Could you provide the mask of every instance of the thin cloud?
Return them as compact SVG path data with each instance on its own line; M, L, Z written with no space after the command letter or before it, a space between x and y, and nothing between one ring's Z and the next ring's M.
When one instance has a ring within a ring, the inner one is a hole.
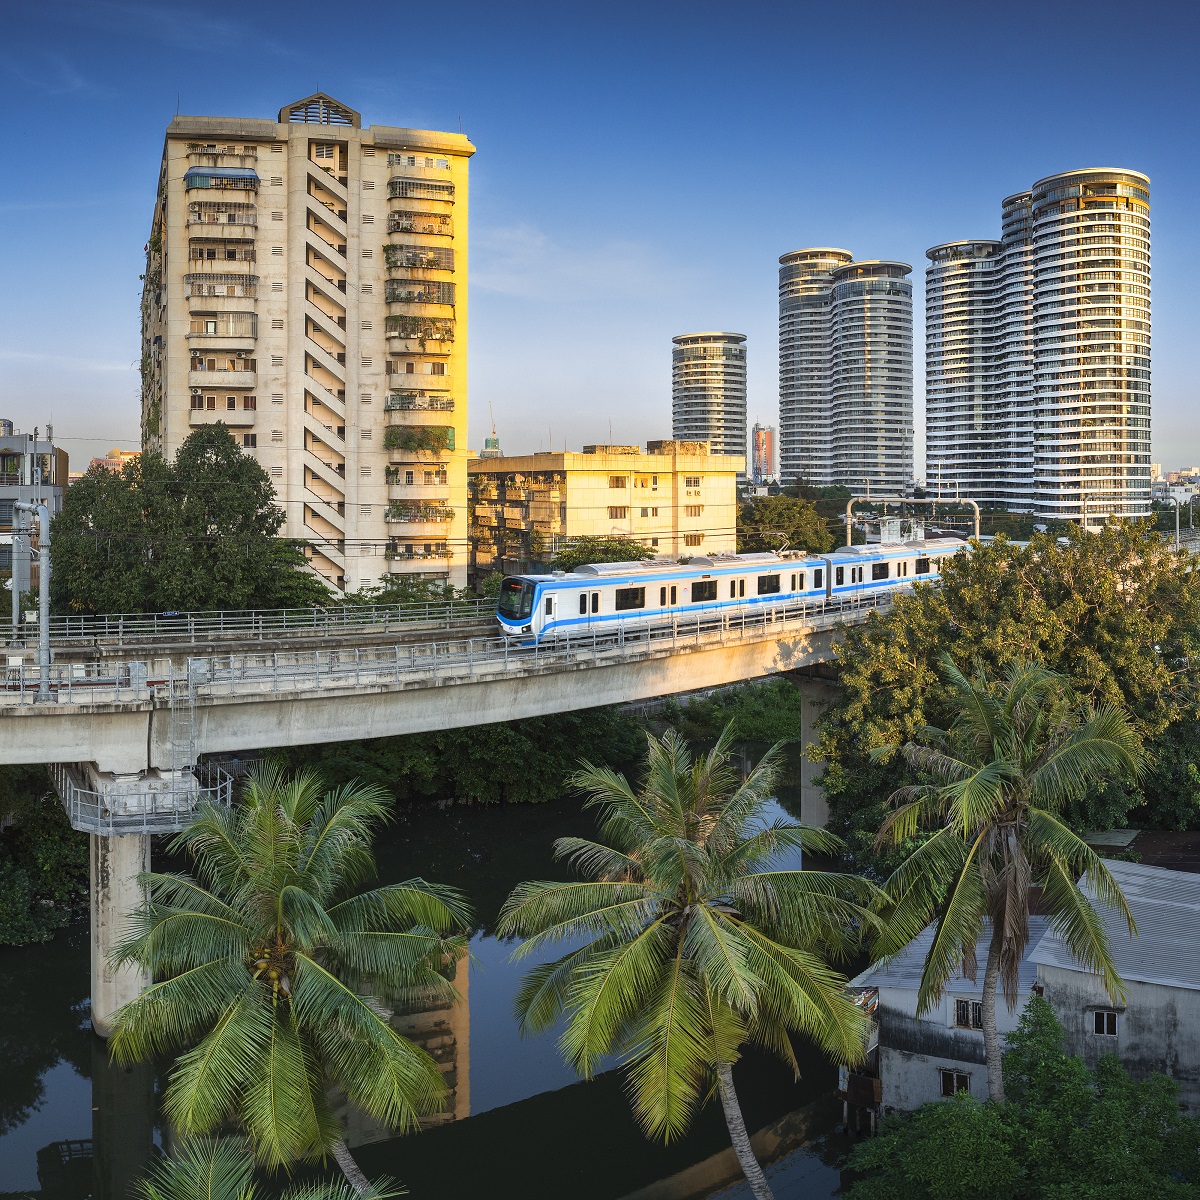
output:
M60 55L45 53L25 58L19 62L7 55L3 60L3 72L17 81L22 87L51 97L64 96L81 92L98 90L95 84L74 67L66 58Z
M136 368L128 363L105 362L101 360L78 358L53 354L21 351L0 348L0 361L50 364L57 368L73 371L102 372L131 372Z

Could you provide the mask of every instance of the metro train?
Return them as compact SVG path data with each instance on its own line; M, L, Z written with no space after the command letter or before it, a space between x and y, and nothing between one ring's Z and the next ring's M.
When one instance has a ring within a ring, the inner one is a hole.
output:
M904 588L938 578L941 559L967 549L967 543L951 536L916 541L848 546L823 555L802 552L730 554L694 557L686 563L658 560L584 565L569 573L509 576L502 580L496 615L502 636L528 642L596 632L615 634L618 628L654 624L672 619L746 611L760 612L763 606L800 602L833 605Z

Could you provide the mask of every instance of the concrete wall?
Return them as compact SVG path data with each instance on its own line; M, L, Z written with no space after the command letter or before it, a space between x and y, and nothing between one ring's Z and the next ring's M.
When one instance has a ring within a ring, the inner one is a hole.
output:
M1200 991L1127 981L1128 996L1124 1004L1114 1004L1098 979L1092 975L1039 964L1038 975L1045 997L1065 1029L1067 1053L1079 1055L1092 1067L1103 1054L1117 1054L1130 1073L1140 1079L1154 1072L1167 1073L1180 1085L1180 1102L1194 1112L1200 1111ZM1118 1013L1118 1031L1116 1037L1095 1034L1094 1014L1097 1009L1115 1009Z

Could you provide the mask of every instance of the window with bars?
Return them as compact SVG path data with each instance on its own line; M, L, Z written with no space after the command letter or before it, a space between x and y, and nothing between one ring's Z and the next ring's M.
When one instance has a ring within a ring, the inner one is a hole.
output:
M608 515L609 519L614 521L619 520L624 520L628 518L628 507L622 506L608 506Z
M704 534L685 534L684 541L685 545L691 547L697 547L701 545L704 538Z
M954 1001L955 1025L960 1028L982 1030L983 1026L983 1007L981 1002L969 999L959 998Z

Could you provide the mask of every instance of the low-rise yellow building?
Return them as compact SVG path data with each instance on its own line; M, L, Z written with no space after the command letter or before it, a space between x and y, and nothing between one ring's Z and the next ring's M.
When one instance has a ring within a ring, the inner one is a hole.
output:
M649 441L644 453L640 446L586 445L582 453L562 452L471 459L468 464L472 567L478 574L501 570L508 574L533 571L551 560L560 547L579 537L623 537L637 540L659 556L675 558L692 555L733 552L736 546L737 476L746 469L742 456L710 454L708 442Z

